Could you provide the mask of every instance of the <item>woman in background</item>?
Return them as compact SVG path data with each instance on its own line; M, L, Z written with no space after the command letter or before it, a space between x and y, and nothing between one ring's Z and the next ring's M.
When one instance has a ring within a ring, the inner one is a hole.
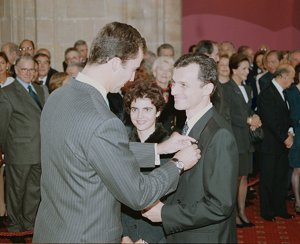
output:
M156 59L153 64L152 69L155 80L159 87L161 87L166 104L160 116L159 121L164 127L170 135L174 131L181 131L184 125L186 118L185 111L179 111L174 108L174 98L171 94L170 82L172 78L173 71L174 65L174 61L172 57L161 56Z
M5 53L4 52L0 52L0 88L4 87L10 84L14 81L14 78L9 76L9 62L7 57Z
M224 54L219 57L219 62L217 64L218 77L218 81L223 84L228 82L230 79L229 59L229 56L225 54Z
M223 85L223 96L226 106L226 110L224 114L225 119L230 123L238 146L239 156L239 172L237 196L237 212L236 221L237 227L250 227L254 226L247 217L245 210L245 206L247 191L247 175L252 172L252 156L254 148L250 141L249 133L249 129L253 130L261 126L261 122L259 116L254 114L251 108L251 87L244 84L244 82L247 78L249 71L249 67L250 65L247 56L240 54L233 54L230 59L229 63L231 80Z
M137 81L130 86L124 97L124 104L126 112L130 115L130 118L133 125L133 129L129 135L129 140L133 142L150 143L160 143L168 137L168 133L161 123L156 122L158 117L159 117L165 103L161 88L154 82L148 81ZM158 223L148 222L146 219L142 218L141 212L133 210L124 205L122 207L122 214L123 236L122 243L131 243L141 239L149 243L158 243L164 240L165 238L164 232L162 226ZM142 172L146 174L152 170L152 169L141 169Z

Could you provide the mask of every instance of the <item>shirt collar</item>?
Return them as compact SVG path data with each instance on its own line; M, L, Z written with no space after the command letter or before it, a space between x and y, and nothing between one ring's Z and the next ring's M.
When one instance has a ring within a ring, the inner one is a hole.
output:
M44 86L45 84L47 79L47 75L42 78L39 78L39 82L40 80Z
M188 136L188 134L191 130L193 127L207 111L213 107L212 103L209 103L208 105L201 110L200 110L192 117L188 119L187 118L187 123L189 130L188 128L187 134Z
M32 84L33 83L28 83L22 80L18 77L16 79L26 90L27 91L28 91L28 87L30 84L32 88L33 87ZM33 90L35 91L34 87Z
M278 84L275 78L274 79L273 77L272 82L282 97L284 101L285 100L283 92L284 89Z
M103 97L108 106L109 106L109 103L107 97L107 93L108 93L105 89L101 84L102 83L98 82L90 77L80 72L79 72L76 78L79 81L90 85L100 92L100 93Z

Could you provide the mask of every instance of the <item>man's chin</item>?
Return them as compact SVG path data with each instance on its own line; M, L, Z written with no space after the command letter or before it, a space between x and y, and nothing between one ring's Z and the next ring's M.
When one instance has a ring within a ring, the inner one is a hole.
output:
M121 88L115 88L111 91L109 92L111 93L119 93L121 90Z
M175 109L178 110L185 110L185 107L183 106L178 105L174 104Z

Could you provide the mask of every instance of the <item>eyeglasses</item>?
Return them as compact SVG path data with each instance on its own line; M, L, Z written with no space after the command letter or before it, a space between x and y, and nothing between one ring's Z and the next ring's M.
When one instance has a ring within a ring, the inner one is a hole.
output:
M29 51L33 50L33 47L22 47L24 48L19 48L20 51L24 51L29 50Z
M30 69L26 68L20 68L20 70L24 73L29 72L27 71L31 72L35 72L36 70L33 68Z

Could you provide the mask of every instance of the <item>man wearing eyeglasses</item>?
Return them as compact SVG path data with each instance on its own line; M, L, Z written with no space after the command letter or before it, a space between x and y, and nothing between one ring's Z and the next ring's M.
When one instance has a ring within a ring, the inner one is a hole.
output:
M0 109L1 113L0 126L0 152L3 151L5 159L6 165L5 169L6 173L6 192L7 210L9 221L8 231L19 231L32 230L34 225L37 210L40 200L40 177L41 173L40 138L40 117L42 108L45 102L43 88L38 85L31 83L35 69L33 58L30 56L21 56L16 62L15 68L17 77L14 82L0 90Z
M33 56L35 52L35 46L33 41L31 40L25 39L20 43L19 48L20 54L21 56L28 55Z

